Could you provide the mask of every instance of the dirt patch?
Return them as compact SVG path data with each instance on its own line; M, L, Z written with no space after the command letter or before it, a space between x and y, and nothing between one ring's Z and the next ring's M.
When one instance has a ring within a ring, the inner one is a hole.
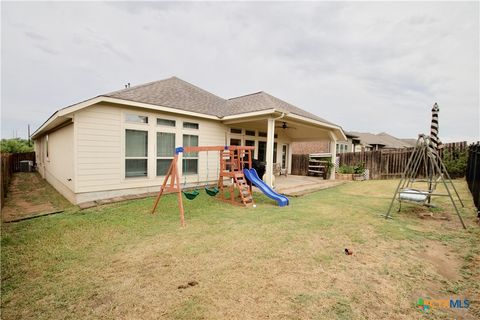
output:
M425 262L430 265L435 272L444 278L449 281L457 281L461 279L460 273L461 265L461 259L454 253L448 249L448 247L438 242L430 241L426 241L424 247L416 253L416 256L421 259Z
M7 195L4 208L2 208L1 218L3 222L9 222L31 217L35 216L39 216L63 210L69 203L40 177L38 173L16 173L13 177Z

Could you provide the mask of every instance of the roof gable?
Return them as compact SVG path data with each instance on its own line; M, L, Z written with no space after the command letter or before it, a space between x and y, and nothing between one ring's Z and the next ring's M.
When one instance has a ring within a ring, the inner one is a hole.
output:
M176 77L172 77L167 79L153 82L117 91L103 95L109 97L168 107L181 110L189 111L211 115L218 116L222 113L226 103L226 100L193 85Z
M59 118L71 117L72 113L100 102L109 102L155 109L163 109L168 112L175 112L171 109L176 109L184 112L178 112L195 116L221 120L228 115L234 117L249 113L268 110L270 112L281 112L290 113L294 116L298 116L324 126L329 126L339 131L342 138L346 139L341 127L315 115L292 105L265 92L260 92L244 96L228 99L224 99L207 91L176 77L152 82L108 93L58 110L35 131L32 137L36 137L50 127Z
M229 99L227 101L227 107L226 112L230 113L225 115L231 115L263 110L270 109L275 109L278 111L283 111L296 114L297 115L302 116L329 124L333 124L332 123L311 113L301 109L288 103L265 92L261 91L256 93Z

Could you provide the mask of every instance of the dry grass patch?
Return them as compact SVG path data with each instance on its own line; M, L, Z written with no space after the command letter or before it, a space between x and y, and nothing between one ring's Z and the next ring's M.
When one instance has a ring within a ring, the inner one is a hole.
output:
M391 220L387 221L379 216L387 209L396 181L355 182L294 199L288 208L278 208L267 198L257 196L257 209L245 209L226 205L202 194L194 201L186 202L187 228L180 229L175 197L167 196L162 201L159 215L148 215L153 199L136 200L24 222L4 227L2 235L2 317L6 319L20 318L31 319L79 318L104 319L277 319L408 319L424 317L414 304L419 297L465 296L475 302L480 292L478 262L480 253L477 240L480 235L478 227L473 226L474 216L470 200L463 214L470 229L462 230L455 219L432 221L419 218L413 207L407 206ZM456 315L450 311L434 310L428 318L441 319ZM463 181L456 181L464 199L470 199ZM474 318L478 308L474 305L464 316ZM440 202L442 214L448 212L448 205ZM350 257L344 254L345 247L354 251Z

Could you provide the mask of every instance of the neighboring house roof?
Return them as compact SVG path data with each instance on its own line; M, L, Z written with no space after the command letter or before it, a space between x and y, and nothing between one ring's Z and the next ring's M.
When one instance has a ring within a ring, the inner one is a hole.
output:
M384 132L377 134L382 140L386 142L385 146L389 148L404 148L411 147L411 145L406 143L403 141L399 139Z
M359 138L359 137L351 132L349 132L345 131L345 136L346 134L347 138L351 138L356 139L354 138Z
M348 132L347 135L354 135L358 137L362 144L367 145L380 145L386 148L392 148L392 149L413 147L412 145L387 133L383 132L378 134L369 133L353 132ZM416 144L414 142L413 146Z
M221 120L227 117L237 117L242 115L246 116L250 113L263 111L268 113L283 112L291 114L291 118L297 118L303 121L306 119L310 122L333 128L337 131L340 139L345 136L341 127L315 115L292 105L265 92L261 92L229 99L224 99L176 77L152 82L101 95L59 110L52 115L32 136L33 139L44 130L48 130L59 124L73 112L100 102L122 103L129 102L134 106L150 108L162 111L175 112L171 109L175 109L190 115Z
M400 140L409 145L411 146L409 147L415 147L417 142L417 139L400 139Z
M362 144L375 145L380 145L384 146L386 145L385 141L378 136L374 134L370 133L350 132L352 134L359 138Z

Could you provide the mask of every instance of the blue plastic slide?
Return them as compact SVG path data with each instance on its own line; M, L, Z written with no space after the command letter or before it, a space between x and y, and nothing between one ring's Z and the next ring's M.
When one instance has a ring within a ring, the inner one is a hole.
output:
M279 194L274 191L266 184L260 179L255 169L253 168L251 169L245 169L243 170L244 174L249 181L254 185L259 188L262 192L270 198L276 201L277 201L278 205L281 207L289 205L289 200L286 196Z

